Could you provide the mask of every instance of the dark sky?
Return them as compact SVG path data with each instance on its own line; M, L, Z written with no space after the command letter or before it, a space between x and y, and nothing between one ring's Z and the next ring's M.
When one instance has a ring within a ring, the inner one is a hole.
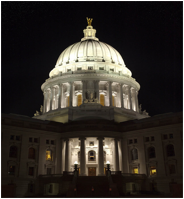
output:
M132 77L136 79L141 86L139 93L139 102L142 106L151 116L169 112L177 112L182 111L183 101L183 61L182 57L183 53L183 2L117 2L30 2L1 2L1 54L2 62L1 79L2 113L12 113L26 115L32 117L37 109L38 110L43 102L43 94L41 90L41 86L49 76L49 72L53 69L59 56L64 49L75 42L79 42L83 36L83 29L87 27L86 17L93 18L93 26L97 31L96 36L99 40L113 46L120 53L124 60L126 65L132 71Z

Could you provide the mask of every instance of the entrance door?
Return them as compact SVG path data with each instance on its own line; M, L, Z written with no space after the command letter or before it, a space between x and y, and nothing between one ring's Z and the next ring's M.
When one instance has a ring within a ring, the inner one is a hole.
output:
M88 176L96 176L96 167L89 167L88 170Z

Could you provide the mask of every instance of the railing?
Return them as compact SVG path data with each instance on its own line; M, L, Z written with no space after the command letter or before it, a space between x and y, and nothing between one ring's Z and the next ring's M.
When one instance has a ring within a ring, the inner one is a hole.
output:
M63 176L70 175L74 175L74 172L63 171Z
M64 175L62 174L47 174L43 175L39 175L39 177L62 177Z
M125 173L121 173L122 176L127 177L125 176L133 177L142 178L146 178L146 175L144 174L139 174Z
M121 171L111 171L111 175L121 175Z

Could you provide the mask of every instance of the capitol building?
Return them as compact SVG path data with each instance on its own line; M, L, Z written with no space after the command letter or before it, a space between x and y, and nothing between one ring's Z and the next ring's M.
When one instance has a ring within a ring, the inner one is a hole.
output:
M2 146L4 150L2 154L2 192L4 197L40 197L44 196L87 197L117 197L131 194L136 195L150 193L164 194L177 197L177 194L181 192L182 180L182 145L182 113L171 113L150 117L147 112L142 110L137 96L141 86L132 76L132 72L128 68L119 52L110 45L100 41L96 36L96 31L92 25L92 19L87 18L88 26L83 30L84 38L66 48L60 55L54 68L50 71L48 79L42 84L41 89L43 93L43 106L35 113L33 118L11 114L2 114Z

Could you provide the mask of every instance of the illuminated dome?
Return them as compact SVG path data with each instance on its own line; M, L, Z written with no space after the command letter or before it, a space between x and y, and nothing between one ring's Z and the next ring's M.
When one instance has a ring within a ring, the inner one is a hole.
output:
M109 70L116 72L121 72L127 76L131 76L132 75L130 70L126 67L124 62L119 52L111 46L103 42L100 42L98 38L95 37L96 30L91 26L87 26L87 29L84 30L84 38L81 39L81 41L74 44L68 47L62 52L57 61L56 64L55 68L50 72L49 76L51 77L57 75L61 72L64 73L71 69L71 71L75 71L77 70L77 66L81 66L81 62L84 65L86 62L102 64L105 65L106 63L109 67L108 71Z

